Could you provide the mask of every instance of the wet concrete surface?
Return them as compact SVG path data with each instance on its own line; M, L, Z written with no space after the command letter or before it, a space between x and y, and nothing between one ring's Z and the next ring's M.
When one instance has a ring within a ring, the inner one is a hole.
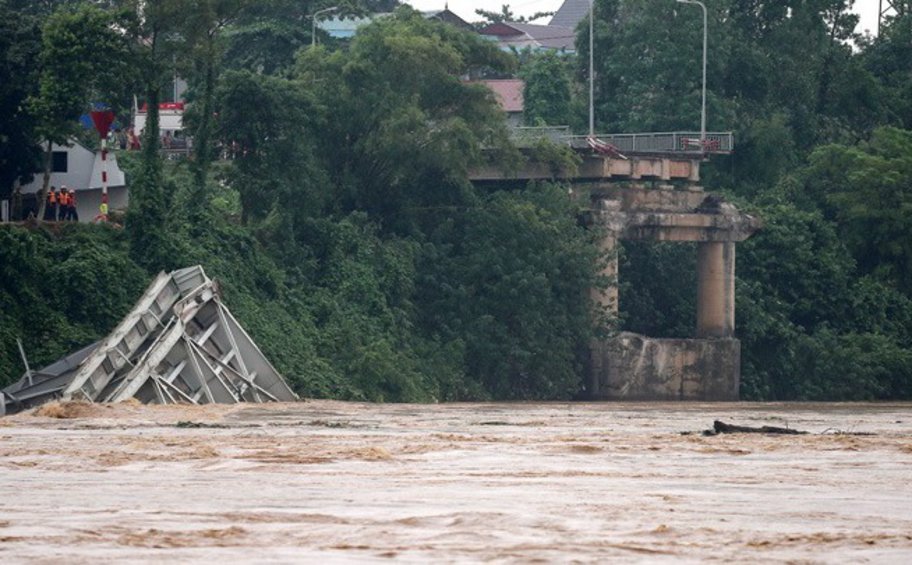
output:
M376 405L309 400L298 404L188 407L65 405L0 419L0 562L162 562L458 562L620 562L912 563L912 404L749 404L603 403ZM716 419L747 426L769 425L807 430L807 435L736 434L707 437L698 434Z

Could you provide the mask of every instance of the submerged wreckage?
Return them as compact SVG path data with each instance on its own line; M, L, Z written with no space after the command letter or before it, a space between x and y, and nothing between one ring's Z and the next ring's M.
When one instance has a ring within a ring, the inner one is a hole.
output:
M29 371L17 382L2 390L0 397L0 413L19 411L53 399L116 402L134 398L144 403L170 404L181 403L193 404L286 401L298 400L295 394L220 300L218 284L207 277L200 265L170 272L160 273L135 306L106 338L71 354L37 371Z

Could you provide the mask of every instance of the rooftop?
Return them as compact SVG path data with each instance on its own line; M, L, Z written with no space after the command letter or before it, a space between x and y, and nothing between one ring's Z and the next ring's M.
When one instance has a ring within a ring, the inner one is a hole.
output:
M550 21L548 25L565 27L573 29L588 15L590 5L588 0L564 0L563 4L559 8Z
M509 113L524 112L524 100L523 96L524 86L524 81L517 79L501 79L499 80L484 80L476 81L474 83L483 84L493 91L503 111Z

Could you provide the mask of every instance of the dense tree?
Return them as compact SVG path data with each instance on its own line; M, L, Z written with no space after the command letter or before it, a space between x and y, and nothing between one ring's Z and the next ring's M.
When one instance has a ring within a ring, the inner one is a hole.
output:
M255 75L247 71L228 71L216 94L217 110L216 132L233 163L235 172L229 182L240 194L242 210L241 221L246 224L251 220L261 220L274 211L278 212L286 227L296 218L311 216L321 211L326 199L324 174L314 162L312 132L318 128L320 108L299 82L277 77ZM294 230L282 231L282 237L294 241Z
M181 67L187 70L185 76L191 78L190 84L197 94L186 121L194 140L194 185L196 189L193 197L189 199L187 213L191 220L191 225L202 225L208 212L206 208L206 191L209 166L213 158L212 135L212 116L214 108L214 94L219 73L222 47L220 40L224 29L251 4L250 0L196 0L187 6L188 16L181 23L179 30L185 42Z
M574 221L572 207L562 187L541 184L518 193L498 192L482 199L478 205L441 222L425 249L420 270L419 303L422 307L421 325L430 334L465 348L464 369L468 382L495 398L568 398L580 392L586 344L594 329L589 302L583 298L596 282L594 274L597 256L588 234Z
M879 81L885 91L887 110L891 123L907 129L912 129L912 10L905 13L888 19L879 36L872 42L864 46L861 56L862 63Z
M764 2L760 1L722 0L708 4L709 54L707 76L707 129L736 130L739 149L732 158L718 159L718 167L707 167L710 181L726 181L747 192L775 182L781 172L805 156L817 144L831 141L852 142L862 138L885 117L888 95L869 70L854 56L850 46L857 17L850 12L851 2L836 0ZM596 68L596 121L600 131L661 131L698 129L700 120L702 18L698 7L658 1L602 0L596 2L595 54ZM587 76L588 26L584 22L579 28L577 74L582 83Z
M399 8L394 15L362 28L348 51L329 53L321 49L304 51L298 62L295 76L313 92L318 104L324 108L317 149L335 190L334 201L341 210L361 209L384 220L384 226L401 230L411 229L416 218L409 210L423 207L460 204L469 189L467 170L483 161L482 146L498 147L507 145L505 120L488 88L466 83L459 78L475 67L509 68L512 59L490 43L447 24L427 20L410 8Z
M167 72L183 45L183 40L178 31L186 15L183 10L183 3L176 0L121 0L131 17L126 23L126 30L132 40L135 60L139 68L138 87L145 96L147 111L146 121L142 134L142 164L136 179L131 185L131 203L127 218L131 243L131 254L137 262L155 269L173 265L172 243L169 239L169 212L171 191L166 186L160 155L159 101L162 89L169 79Z
M36 170L38 161L38 149L34 141L34 117L29 113L26 100L37 93L37 68L34 64L41 47L39 20L24 13L16 3L9 0L1 0L0 5L0 200L9 199L14 181L22 176L28 176Z
M571 83L567 61L553 52L549 51L532 57L521 67L520 76L525 81L524 94L524 117L528 125L567 125L571 123Z
M618 273L619 291L620 327L625 330L658 337L689 337L693 335L696 310L696 250L693 244L624 241L620 252Z
M912 241L908 236L912 231L912 132L890 128L883 128L875 131L871 139L854 147L834 145L819 148L810 156L810 165L805 173L808 192L826 204L827 211L840 227L846 241L862 271L888 282L912 297Z

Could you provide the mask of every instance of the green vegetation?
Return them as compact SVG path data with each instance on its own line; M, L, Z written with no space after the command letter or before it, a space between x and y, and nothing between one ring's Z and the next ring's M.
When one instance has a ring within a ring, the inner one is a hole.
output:
M912 14L888 20L879 38L854 36L857 17L849 12L850 2L828 0L809 2L741 2L737 0L708 1L710 38L708 101L708 130L735 130L737 149L731 157L715 158L701 170L707 186L727 194L741 209L762 217L765 227L737 249L737 335L742 341L742 397L756 399L864 399L909 398L912 304L910 269L912 162L909 103L912 67L909 42ZM655 0L598 0L596 6L596 119L599 131L647 131L697 128L700 110L702 17L699 8ZM652 335L689 336L694 313L693 251L682 245L627 244L620 267L622 327ZM584 78L588 54L588 21L579 26L577 71Z
M311 47L308 15L329 4L246 0L65 2L0 1L0 198L9 198L15 179L40 169L39 142L67 135L86 102L105 95L117 109L127 105L124 94L138 92L151 106L142 153L118 155L130 179L131 205L123 226L0 226L0 385L21 374L15 339L21 337L35 367L104 336L129 308L155 271L199 263L221 283L228 305L301 395L368 400L567 399L584 392L583 373L589 339L603 330L592 316L587 290L597 283L598 251L565 187L547 183L480 188L469 183L466 171L491 159L514 165L521 156L509 142L505 121L491 93L460 78L517 74L525 78L529 123L586 127L587 21L579 27L577 56L505 53L476 36L424 18L406 7L359 30L356 39ZM841 0L754 2L716 0L710 5L709 129L736 130L737 152L704 165L705 184L765 220L765 228L738 248L738 334L742 341L742 396L757 399L912 399L912 144L911 15L889 21L880 39L853 37L854 18ZM693 130L699 122L701 17L697 8L657 0L598 0L596 9L597 123L599 131ZM659 336L688 336L694 320L694 249L685 245L626 244L620 269L621 328ZM157 100L175 68L190 81L193 107L186 119L197 141L192 161L163 162L158 154ZM532 157L556 169L573 169L577 161L554 146L541 145ZM98 42L121 66L99 69L91 46ZM77 81L67 74L97 71L99 81ZM353 3L342 8L353 15L371 7Z

